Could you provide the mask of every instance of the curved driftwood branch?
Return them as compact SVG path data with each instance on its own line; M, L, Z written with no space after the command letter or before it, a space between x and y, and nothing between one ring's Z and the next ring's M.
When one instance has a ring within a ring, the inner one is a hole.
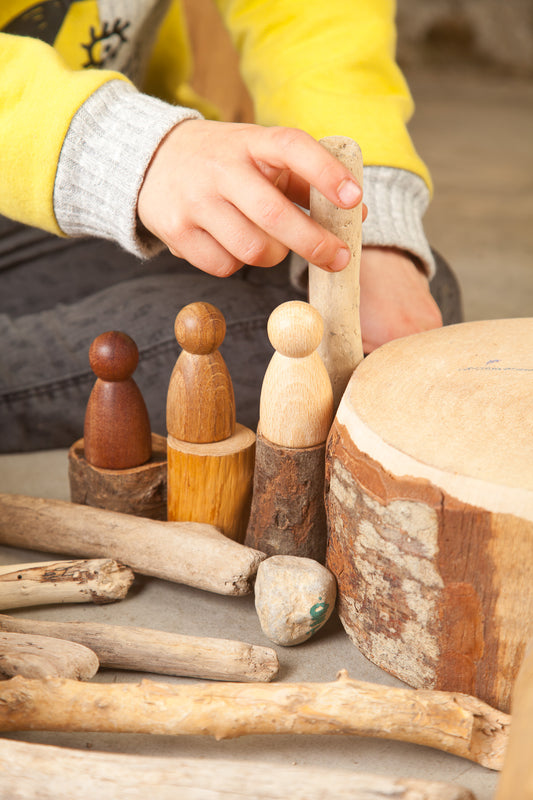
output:
M236 684L226 683L186 686L165 685L144 681L139 684L82 684L62 679L38 681L14 678L0 687L0 730L111 731L174 735L212 735L218 739L233 738L248 734L347 734L392 739L424 745L455 754L493 769L501 769L508 734L509 716L472 697L452 693L393 688L351 680L343 670L336 682L319 684L315 683Z

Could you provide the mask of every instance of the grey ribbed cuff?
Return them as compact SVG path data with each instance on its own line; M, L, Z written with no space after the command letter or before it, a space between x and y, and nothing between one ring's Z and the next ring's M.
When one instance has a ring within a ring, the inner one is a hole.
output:
M186 119L203 117L194 109L173 106L139 92L130 84L120 80L113 80L100 87L80 108L72 120L61 151L54 188L54 210L59 227L68 236L92 236L114 240L127 250L142 258L151 257L164 246L153 236L139 227L136 212L138 194L147 168L157 147L166 134L177 124Z
M430 196L427 186L420 177L410 172L390 167L364 166L363 183L363 200L368 208L368 215L362 226L362 246L392 247L406 251L419 260L429 278L433 277L436 271L436 267L433 255L423 229L422 219L429 203ZM302 293L307 293L307 263L298 254L292 254L290 268L291 284Z
M362 227L362 245L371 246L395 247L406 251L418 258L430 279L435 273L435 262L424 231L422 219L430 200L429 190L424 181L417 175L407 171L389 167L369 166L364 168L363 181L363 200L368 208L368 215Z

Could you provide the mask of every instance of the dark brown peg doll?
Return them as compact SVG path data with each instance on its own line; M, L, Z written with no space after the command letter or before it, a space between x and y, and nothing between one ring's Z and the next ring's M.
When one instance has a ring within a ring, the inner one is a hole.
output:
M138 364L139 354L135 342L127 334L116 331L101 333L93 342L89 352L90 365L97 378L89 399L85 415L84 436L85 458L91 465L106 469L122 470L142 465L150 459L152 452L150 422L144 399L132 376Z

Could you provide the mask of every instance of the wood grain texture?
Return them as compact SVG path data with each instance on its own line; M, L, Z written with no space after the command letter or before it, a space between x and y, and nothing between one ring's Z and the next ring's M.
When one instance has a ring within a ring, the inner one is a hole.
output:
M91 602L98 604L110 603L124 598L134 580L134 574L130 569L111 559L89 559L91 560L57 561L9 565L0 567L0 609L10 609L36 605Z
M224 340L226 329L224 317L216 307L207 302L197 302L185 306L178 314L175 321L175 334L179 345L183 348L178 358L170 379L167 397L167 430L169 435L176 439L192 443L208 443L221 441L233 435L235 428L235 403L233 387L227 366L218 348Z
M166 437L151 433L151 455L148 461L140 466L117 470L105 469L90 464L85 457L84 439L77 440L71 447L68 454L68 471L70 491L70 498L72 502L155 519L165 520L167 516L167 480Z
M533 318L477 321L448 326L390 342L367 357L358 369L342 412L345 425L351 410L382 443L380 455L391 470L426 478L466 502L489 507L495 512L513 513L533 520L533 461L530 456L533 445L533 416L530 409L533 392L533 322ZM366 446L376 452L377 445L365 441ZM390 455L384 452L387 444L391 449ZM401 462L398 453L405 454Z
M325 443L303 448L289 448L271 443L259 432L257 438L252 506L244 543L269 555L291 555L312 558L324 564L326 549L327 529L324 503Z
M264 554L233 541L212 526L198 523L181 523L163 522L61 501L0 493L0 542L10 546L87 557L106 557L113 558L127 565L136 572L226 595L243 595L251 592L258 565L265 558Z
M292 683L170 685L144 681L138 685L126 684L79 683L62 679L29 680L16 677L0 685L0 730L105 731L173 735L208 735L221 739L250 735L276 733L358 735L404 741L444 750L492 769L501 769L508 733L510 718L472 697L460 694L393 688L351 680L343 670L335 683Z
M498 708L509 710L513 683L527 644L533 634L533 425L531 411L533 380L533 321L512 320L472 323L418 335L385 345L357 369L340 405L327 447L326 502L329 532L327 564L338 577L340 617L354 643L371 661L412 685L473 693Z
M237 424L233 435L223 441L196 445L178 440L171 436L167 439L168 481L168 519L183 522L188 521L216 526L228 537L238 542L244 542L252 499L256 436L248 427Z
M2 739L0 743L0 768L4 793L19 800L54 800L69 796L82 800L145 800L149 797L153 800L195 800L207 796L212 800L235 798L254 800L322 800L326 795L341 800L432 800L474 800L472 793L461 786L448 783L357 773L350 770L332 770L303 766L216 759L163 758L83 751Z
M324 227L333 233L348 245L352 256L348 266L339 273L328 273L313 265L309 264L309 301L320 313L324 323L324 336L319 347L319 351L331 380L335 411L338 407L343 393L354 370L363 358L363 352L360 328L359 307L360 290L359 279L361 248L362 204L351 210L338 208L311 187L311 216ZM332 136L321 139L321 143L350 170L361 187L363 178L362 156L358 145L348 137Z
M280 666L274 649L232 640L187 636L149 629L82 622L66 622L35 620L0 615L0 631L12 632L58 638L74 642L89 648L96 654L102 667L217 680L227 680L243 682L260 681L269 681L276 677Z
M325 442L333 419L333 395L330 378L317 350L323 336L323 324L319 313L310 305L301 301L289 301L280 305L271 313L268 323L268 335L275 352L266 370L261 389L259 429L265 438L274 444L295 448L311 447Z

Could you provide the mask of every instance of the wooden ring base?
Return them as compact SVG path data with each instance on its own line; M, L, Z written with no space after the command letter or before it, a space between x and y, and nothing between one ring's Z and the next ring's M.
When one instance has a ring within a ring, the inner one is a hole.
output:
M315 559L322 564L325 560L327 531L324 501L325 443L303 448L292 448L274 444L258 433L257 441L252 508L245 543L269 555L290 555Z
M84 452L84 440L80 439L71 446L68 456L69 468L70 497L72 502L158 520L167 520L167 471L166 438L152 432L152 455L149 461L140 466L123 470L113 470L96 467L87 462Z

